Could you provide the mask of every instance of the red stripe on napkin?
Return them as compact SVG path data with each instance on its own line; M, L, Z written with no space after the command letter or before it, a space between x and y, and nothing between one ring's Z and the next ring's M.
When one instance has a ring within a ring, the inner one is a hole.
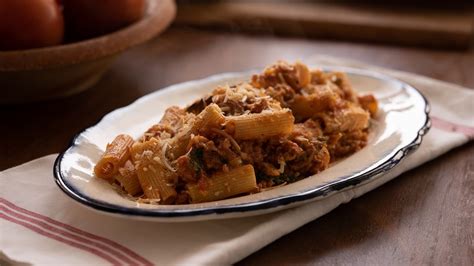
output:
M474 128L462 125L457 124L441 119L437 117L431 116L431 119L433 127L446 131L452 132L456 132L461 133L473 139L474 135Z
M95 249L59 236L42 229L39 227L21 220L22 219L16 219L3 213L0 213L0 218L4 219L11 222L25 227L39 234L44 236L58 241L85 251L87 251L98 256L115 265L122 265L117 260L107 254ZM9 210L5 210L5 212L9 213ZM2 210L7 208L1 207Z
M6 209L2 207L6 212L10 214L21 220L34 224L47 231L60 235L65 238L73 240L78 243L82 243L86 245L92 246L103 252L108 253L120 261L122 261L127 264L138 265L137 263L131 260L127 257L104 245L99 243L96 243L85 238L72 234L68 232L49 225L47 223L39 221L30 217L24 215L11 210L7 207Z
M113 241L84 231L42 215L22 208L0 197L0 203L2 203L6 206L22 214L16 214L25 220L30 220L36 224L51 232L55 232L74 240L80 242L100 248L102 251L106 251L113 256L121 259L125 263L131 265L153 265L151 262L129 249ZM78 236L70 233L72 232L80 235ZM132 257L135 261L131 260ZM124 256L125 253L128 256Z

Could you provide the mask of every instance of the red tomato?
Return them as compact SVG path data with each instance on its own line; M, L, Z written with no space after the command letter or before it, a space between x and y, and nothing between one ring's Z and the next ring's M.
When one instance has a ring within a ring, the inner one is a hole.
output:
M62 42L64 34L64 22L60 7L57 1L53 0L0 0L0 50L14 50L34 48L56 45Z
M99 36L119 29L140 19L144 12L145 2L144 0L63 0L65 18L66 20L67 35L69 39L82 39Z

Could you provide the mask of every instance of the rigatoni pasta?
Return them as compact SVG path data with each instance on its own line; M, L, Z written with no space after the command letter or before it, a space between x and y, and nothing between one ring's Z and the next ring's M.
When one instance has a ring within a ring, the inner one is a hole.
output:
M134 142L133 138L127 135L121 135L117 136L112 142L113 143L108 144L105 152L99 161L96 165L94 169L94 173L100 178L109 179L114 177L117 173L120 166L122 166L129 157L129 149Z
M284 109L276 111L254 114L250 114L230 117L226 120L228 125L233 128L235 139L246 140L264 138L281 135L288 135L292 132L294 121L294 117L290 109Z
M254 75L250 81L238 84L218 86L213 92L185 108L175 106L168 108L160 121L151 127L136 141L127 135L119 135L107 146L106 150L94 169L96 176L118 184L121 189L139 202L159 204L186 204L212 201L259 192L296 181L324 170L334 161L357 151L366 145L370 119L377 114L377 100L371 95L357 95L344 74L311 70L300 62L291 65L284 62L279 62L263 70L262 74Z
M127 160L124 165L123 167L119 168L117 175L116 174L115 179L123 189L124 190L129 194L133 196L138 194L143 191L137 175L135 167L131 161Z
M231 197L237 195L257 191L258 187L257 186L254 168L250 165L243 165L228 171L224 171L216 173L206 180L204 184L191 184L187 185L188 192L192 203L214 201Z
M154 138L150 140L142 143L135 144L133 148L133 154L135 162L135 166L139 182L146 197L150 199L160 199L165 205L174 201L177 194L174 188L174 181L170 172L171 170L167 168L164 156L164 145Z

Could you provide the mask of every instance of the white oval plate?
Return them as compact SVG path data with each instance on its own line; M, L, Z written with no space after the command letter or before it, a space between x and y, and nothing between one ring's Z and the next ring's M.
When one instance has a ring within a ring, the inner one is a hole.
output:
M349 187L357 186L375 179L392 168L420 145L423 136L430 128L429 106L425 98L416 89L405 83L390 77L370 71L341 67L331 67L324 70L346 72L354 88L360 93L373 93L379 101L380 110L376 119L372 122L367 146L351 156L337 162L321 173L288 185L264 192L208 203L182 205L156 205L137 203L122 196L113 189L109 184L93 175L93 167L99 159L107 143L119 134L125 133L137 138L153 124L159 121L166 108L172 105L184 106L212 91L217 85L232 84L248 80L252 74L260 71L220 74L200 80L177 84L142 97L128 106L116 110L107 115L97 124L78 134L72 141L70 146L56 158L54 169L56 183L67 195L85 206L104 212L130 217L164 221L190 221L249 216L266 213L293 207L321 198Z

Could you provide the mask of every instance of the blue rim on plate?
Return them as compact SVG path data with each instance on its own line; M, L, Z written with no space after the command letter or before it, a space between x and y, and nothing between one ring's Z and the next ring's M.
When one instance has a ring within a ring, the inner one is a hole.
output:
M66 152L75 146L77 138L87 130L97 125L102 119L92 126L83 130L74 136L67 148L59 154L54 163L54 174L55 182L64 193L76 201L96 210L117 214L132 216L147 217L160 217L164 218L181 217L190 217L215 214L221 214L238 213L265 210L294 203L301 202L319 197L353 186L377 176L382 173L389 171L403 159L417 149L421 143L423 138L429 130L431 126L431 121L429 116L430 106L425 96L415 88L397 79L375 72L369 72L357 69L356 73L362 73L371 77L401 84L404 88L408 88L418 93L424 101L425 120L423 124L419 129L415 138L408 144L402 147L390 157L385 159L379 166L365 173L358 172L344 177L339 180L296 194L277 197L254 202L244 203L228 206L218 206L199 208L177 210L155 209L143 209L119 206L91 198L68 184L62 173L61 164ZM322 69L329 70L333 68L330 67ZM344 67L335 67L338 69L344 69Z

